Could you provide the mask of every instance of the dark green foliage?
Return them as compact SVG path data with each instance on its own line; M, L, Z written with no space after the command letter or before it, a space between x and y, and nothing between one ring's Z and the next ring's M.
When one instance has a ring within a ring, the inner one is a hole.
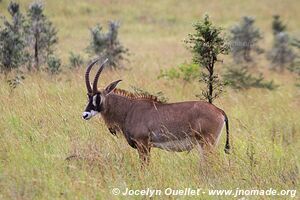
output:
M246 16L244 17L243 17L241 22L237 25L236 25L230 30L231 34L230 41L231 39L231 49L234 61L237 63L248 63L253 61L252 54L255 53L259 54L263 52L263 50L258 46L259 42L262 38L262 36L260 30L254 26L254 22L255 22L254 18Z
M130 86L133 90L135 94L139 95L143 95L147 96L149 95L157 97L157 100L164 103L168 102L168 98L164 96L164 93L160 91L155 93L154 94L144 90L144 89L139 88L134 86Z
M0 27L0 70L6 73L12 69L17 68L21 65L25 63L26 59L26 53L25 49L26 45L24 29L24 22L25 20L22 14L20 13L19 4L11 1L8 7L8 10L12 18L11 22L4 18L4 23L2 27Z
M53 46L58 42L57 35L57 31L53 25L44 14L44 8L42 2L35 2L30 5L27 13L28 19L28 29L27 27L28 36L27 40L29 45L30 55L31 60L33 60L34 66L39 71L40 66L46 62L48 56L53 53Z
M108 58L108 63L110 67L115 68L119 68L120 66L120 61L125 60L124 55L128 54L128 49L124 47L123 46L119 41L118 36L118 30L120 26L119 22L111 21L109 23L109 28L108 32L104 32L101 26L97 24L94 28L90 29L91 35L91 40L89 45L87 49L90 54L93 55L97 55L97 56L102 58L103 59Z
M180 79L184 81L185 82L190 82L198 78L200 70L197 64L185 64L187 63L179 65L175 68L172 68L168 70L161 70L159 75L158 78L164 78L172 80L175 79Z
M207 70L210 70L210 65L217 61L217 56L221 54L227 54L229 50L229 46L226 43L225 39L221 35L221 28L214 26L210 20L208 15L206 15L203 21L194 24L194 26L196 33L188 35L188 39L185 41L188 46L191 50L193 54L193 59L194 63L198 64L199 66L207 68Z
M71 51L69 57L70 67L73 68L78 68L83 65L84 62L82 57L78 54L76 54L72 52Z
M270 60L272 69L276 70L278 69L281 71L283 71L286 66L290 66L293 64L294 60L296 57L296 55L291 47L290 42L290 40L288 34L285 32L278 32L274 37L274 43L272 48L268 54L267 58Z
M51 74L57 74L61 72L61 60L57 57L54 55L49 55L47 59L47 66L46 70Z
M279 33L286 31L286 27L287 29L286 24L285 26L281 20L279 15L274 15L273 17L272 28L274 37L275 36Z
M203 21L196 23L194 26L196 33L188 35L188 39L185 41L188 46L193 54L193 59L194 63L198 64L200 67L206 69L200 74L200 79L207 85L207 89L202 92L202 96L208 100L211 104L215 98L219 96L219 95L222 90L222 83L219 79L217 74L215 72L215 65L218 60L218 56L222 54L225 55L229 53L229 47L226 43L225 39L221 35L221 28L214 26L209 19L208 15L206 15Z
M223 77L226 83L231 87L235 89L241 89L258 88L263 88L271 90L276 89L278 86L273 83L275 82L271 81L264 81L264 78L262 74L257 75L259 76L254 76L249 72L247 67L229 67L231 68L227 68L227 70Z

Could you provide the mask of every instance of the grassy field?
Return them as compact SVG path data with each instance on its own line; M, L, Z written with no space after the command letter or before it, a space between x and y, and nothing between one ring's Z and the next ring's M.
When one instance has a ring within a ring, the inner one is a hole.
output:
M224 155L225 136L224 131L216 152L207 158L207 166L200 169L198 152L194 150L189 153L172 153L156 149L151 151L151 163L146 171L140 171L140 165L136 151L130 147L122 136L113 137L106 128L101 118L83 122L81 115L86 103L86 94L83 76L85 66L76 71L69 71L66 67L60 75L51 77L44 73L28 74L21 85L12 92L2 76L0 83L0 199L126 199L126 196L113 196L111 190L116 187L123 191L127 188L136 189L161 189L170 188L181 189L186 187L208 189L277 189L298 189L295 199L299 198L300 111L300 91L294 86L295 77L287 72L280 74L268 71L268 64L262 55L256 61L257 70L263 72L268 79L272 79L281 86L275 91L256 89L240 92L228 89L224 95L215 101L216 105L225 110L229 118L233 150L231 155ZM130 86L137 86L151 92L161 91L168 97L170 102L196 99L195 94L199 94L200 88L198 82L187 84L183 89L183 83L179 81L156 80L160 70L173 67L191 59L191 55L184 46L183 41L189 33L193 31L192 24L206 13L210 15L215 23L227 29L233 25L244 15L255 16L259 27L264 33L264 40L260 46L267 48L271 47L272 35L270 26L273 14L280 14L287 24L291 35L300 36L300 2L296 0L286 0L244 1L240 0L218 1L136 1L126 0L122 1L94 0L83 1L67 0L50 0L45 2L47 14L59 29L59 43L56 50L67 66L69 52L83 53L89 41L89 28L98 23L105 25L109 19L121 20L122 25L120 32L120 40L131 50L130 62L126 64L127 70L111 72L106 70L101 77L99 87L103 87L115 79L121 78L120 88L130 90ZM153 199L191 199L238 199L231 196L209 196L207 194L196 197L180 196L157 196ZM0 4L0 15L8 15L6 8L9 1L3 0ZM246 199L273 199L273 196L246 196ZM29 0L20 1L23 11L30 4ZM79 158L66 162L65 158L74 153ZM231 65L231 60L229 56L224 58L224 65ZM129 199L146 199L150 197L132 196ZM278 196L277 199L288 199L290 196Z

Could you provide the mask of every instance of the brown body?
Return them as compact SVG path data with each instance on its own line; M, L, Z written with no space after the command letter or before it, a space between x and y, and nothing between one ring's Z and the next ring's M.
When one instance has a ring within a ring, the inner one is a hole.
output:
M113 134L117 131L122 132L130 146L137 149L143 162L149 163L149 154L151 147L155 147L171 151L189 151L196 146L202 149L206 147L211 147L216 145L219 139L222 128L226 123L227 136L225 150L227 154L229 150L229 141L228 120L224 111L211 104L200 101L192 101L173 103L164 103L157 101L155 97L149 95L145 96L137 95L121 90L115 88L120 80L112 83L105 89L101 92L95 89L89 95L90 100L83 117L89 119L96 113L100 113L109 129ZM99 76L103 67L102 65L96 76L95 81Z
M104 105L105 109L100 113L108 126L108 127L122 131L130 146L138 149L143 160L147 161L151 146L171 151L189 151L198 143L203 149L205 145L209 147L216 145L220 136L226 117L223 111L211 104L200 101L193 101L165 104L151 99L135 98L120 95L113 92L107 96Z

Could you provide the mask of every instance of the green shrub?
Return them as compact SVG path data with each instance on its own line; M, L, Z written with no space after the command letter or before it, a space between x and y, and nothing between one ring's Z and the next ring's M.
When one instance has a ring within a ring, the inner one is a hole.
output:
M82 57L81 56L81 55L73 53L74 52L70 52L69 57L69 61L71 69L72 68L78 68L83 65L84 62Z
M61 72L61 60L57 57L54 55L50 55L47 59L47 66L46 70L51 74L57 74Z
M171 80L178 79L182 80L186 82L190 82L198 78L200 70L197 64L187 64L185 63L173 68L166 70L161 70L159 75L158 78L165 78Z
M247 67L229 67L231 68L227 68L227 70L223 77L226 84L235 89L240 89L259 88L263 88L271 90L276 89L278 86L272 81L264 81L264 78L262 74L257 75L259 76L254 76L249 72Z

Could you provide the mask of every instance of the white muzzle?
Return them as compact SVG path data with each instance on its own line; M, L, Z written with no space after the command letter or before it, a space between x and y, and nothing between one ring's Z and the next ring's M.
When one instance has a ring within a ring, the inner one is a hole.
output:
M88 120L90 119L97 114L99 113L96 111L91 110L91 112L83 112L82 117L83 119Z

